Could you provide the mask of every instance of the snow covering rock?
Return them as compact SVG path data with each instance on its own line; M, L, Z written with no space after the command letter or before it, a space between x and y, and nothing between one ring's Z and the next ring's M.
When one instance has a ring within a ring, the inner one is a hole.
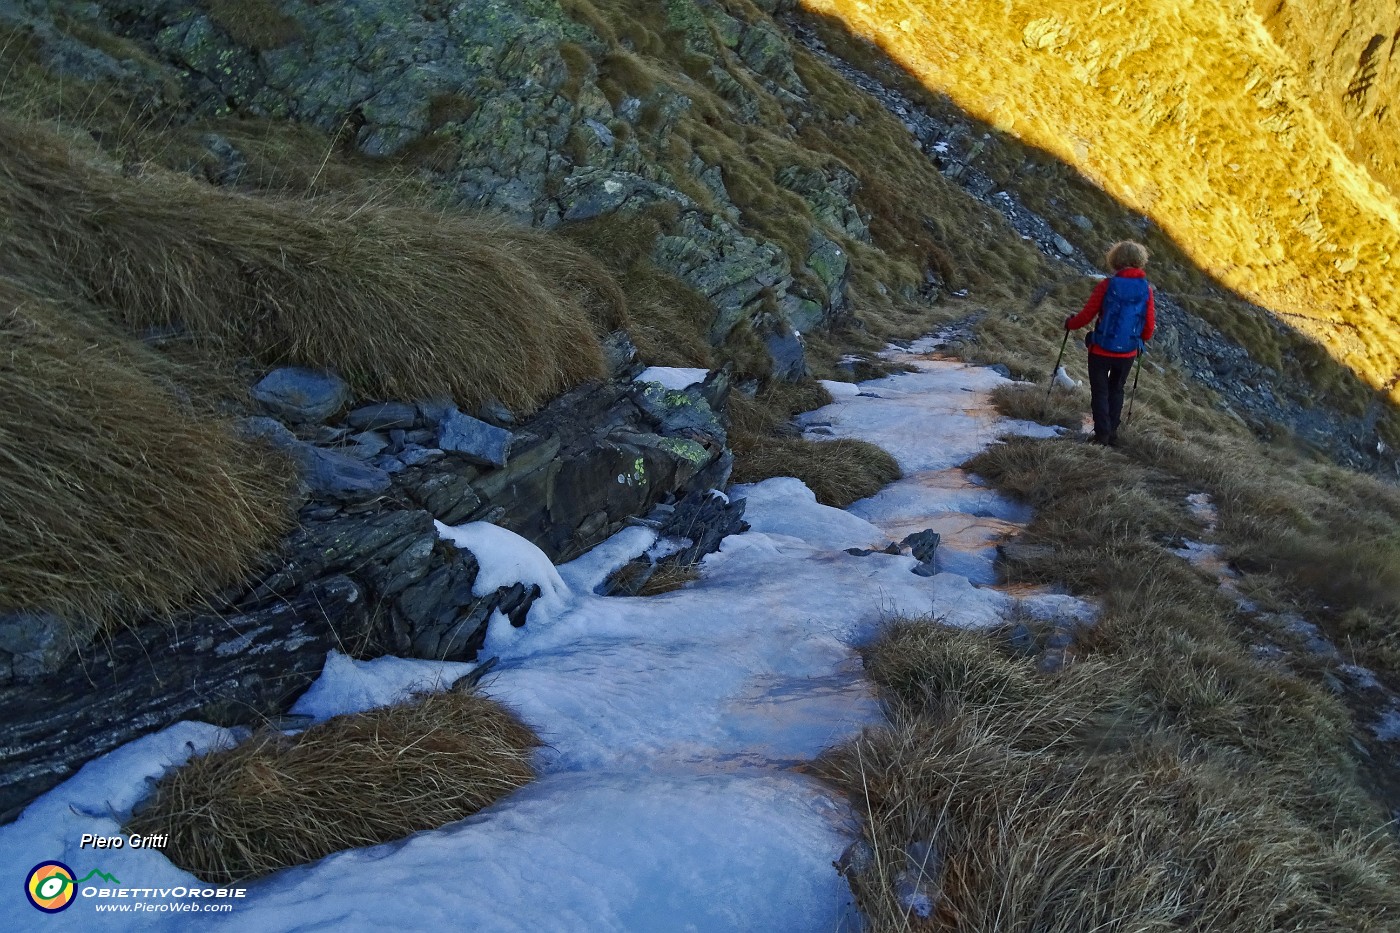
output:
M635 382L653 382L658 383L668 389L679 391L703 382L709 374L708 370L700 368L690 368L660 367L654 366L646 369L637 376Z
M478 667L473 663L383 657L366 661L352 659L336 650L327 655L325 667L316 682L299 698L290 711L293 715L305 715L319 721L339 715L364 711L408 700L415 694L441 692Z

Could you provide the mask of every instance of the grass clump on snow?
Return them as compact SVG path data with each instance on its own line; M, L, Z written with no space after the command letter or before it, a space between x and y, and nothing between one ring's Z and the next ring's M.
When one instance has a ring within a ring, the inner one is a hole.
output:
M238 580L288 525L285 473L258 448L235 437L224 421L180 403L170 387L170 365L77 310L36 296L0 277L0 435L0 539L6 543L0 561L0 611L51 611L78 627L76 637L124 622L135 611L164 612Z
M774 383L751 400L737 393L729 398L733 427L729 437L735 457L734 483L750 483L777 476L791 476L802 480L823 504L841 509L876 492L902 475L896 459L877 445L853 439L815 441L796 436L796 430L787 422L793 415L831 403L831 396L817 381L809 380L792 384Z
M1185 507L1185 494L1205 487L1220 509L1218 532L1227 544L1257 554L1290 546L1238 530L1251 514L1308 542L1330 586L1345 590L1349 617L1362 633L1393 604L1373 582L1391 559L1376 536L1369 571L1347 567L1358 551L1336 544L1341 513L1351 514L1358 535L1378 535L1397 503L1377 483L1334 468L1288 466L1244 449L1242 440L1203 435L1190 438L1155 422L1114 451L1063 439L1008 439L975 457L966 468L1036 507L1036 515L1003 562L1011 582L1054 583L1098 598L1103 608L1098 622L1078 633L1067 668L1042 674L1015 639L949 630L927 620L897 622L866 653L866 668L890 705L892 723L827 756L819 769L867 809L872 854L847 869L874 929L919 929L1075 931L1087 929L1388 930L1399 907L1400 855L1385 828L1387 816L1372 795L1382 776L1355 753L1352 711L1306 667L1260 660L1251 646L1279 635L1220 588L1218 580L1167 550L1174 542L1206 531ZM1329 620L1305 583L1276 566L1258 571L1276 592L1296 594L1315 621ZM1300 468L1336 488L1325 497L1292 472ZM1370 653L1379 670L1392 671L1383 653ZM1363 518L1362 503L1381 514ZM1003 408L1025 401L1009 394Z
M698 563L684 563L677 561L662 561L638 590L638 596L660 595L680 589L686 585L699 579L700 575Z
M492 221L373 203L295 200L231 195L163 170L128 178L96 158L82 158L68 138L43 128L4 120L0 124L0 208L5 267L52 294L76 295L111 309L131 329L176 328L220 356L254 358L266 365L295 364L338 370L364 398L454 397L465 405L496 398L516 411L529 411L575 384L604 375L598 332L626 325L624 298L602 266L557 237Z
M1069 390L1056 386L1047 393L1047 387L1017 383L998 385L992 392L990 397L997 410L1008 417L1059 425L1077 430L1082 427L1085 413L1089 410L1089 398L1084 390Z
M451 690L389 707L335 717L291 737L269 729L234 747L208 753L169 773L126 825L127 833L170 833L165 854L175 863L208 883L236 883L350 848L380 844L467 817L534 779L529 753L540 741L513 713L477 692Z
M1098 929L1262 931L1280 929L1386 930L1400 904L1394 888L1400 877L1393 846L1378 834L1329 822L1330 813L1289 808L1266 772L1157 724L1155 711L1141 700L1146 671L1117 660L1082 660L1056 676L1037 675L1034 662L999 651L982 634L961 632L922 621L896 624L867 656L868 668L892 704L892 726L869 733L820 762L819 771L842 785L870 814L871 852L846 868L873 930L1069 933Z
M791 476L802 480L823 504L840 508L872 495L901 476L900 468L892 456L876 445L859 440L845 439L814 441L801 438L761 438L754 440L736 437L732 439L736 463L733 479L736 483L749 483L776 476Z

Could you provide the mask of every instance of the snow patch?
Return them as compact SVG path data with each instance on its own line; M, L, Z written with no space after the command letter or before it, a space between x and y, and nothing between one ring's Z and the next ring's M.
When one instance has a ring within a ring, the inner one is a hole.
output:
M320 676L292 707L292 714L307 715L319 721L343 714L360 712L408 700L417 694L440 692L477 667L476 663L407 659L388 656L366 661L357 660L335 651L330 651Z
M634 382L652 382L661 384L665 388L676 391L682 391L691 386L702 382L709 376L709 370L700 368L657 367L653 366L646 369L635 378Z
M630 526L620 531L574 560L559 567L558 574L572 592L591 593L618 569L655 546L659 536L655 530L641 526Z
M479 571L473 585L473 596L484 596L517 582L539 586L541 595L530 611L530 620L536 619L536 609L542 609L547 615L554 615L566 605L572 594L556 567L538 547L518 534L487 522L473 522L453 527L434 521L440 537L471 553L479 565Z
M854 383L843 382L828 380L820 380L821 385L835 398L855 396L860 393L860 386Z

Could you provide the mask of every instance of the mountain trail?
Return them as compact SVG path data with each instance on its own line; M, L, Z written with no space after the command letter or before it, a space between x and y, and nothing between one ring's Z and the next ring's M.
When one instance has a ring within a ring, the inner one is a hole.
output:
M479 523L439 531L476 555L490 586L507 577L539 584L543 593L521 629L495 618L482 657L500 657L483 689L517 710L544 739L539 780L467 820L392 843L343 853L254 882L232 912L209 917L213 929L398 929L408 897L420 929L462 925L481 930L830 930L855 925L851 893L833 865L859 829L847 801L797 766L884 719L856 652L889 616L926 616L963 628L996 625L1013 613L1088 622L1094 607L1066 595L996 585L995 546L1029 520L1028 510L985 487L956 466L1006 433L1046 436L1055 430L1002 417L991 408L987 393L1005 379L991 370L937 357L937 337L887 353L914 371L860 384L830 383L837 401L799 420L827 436L858 437L881 445L899 459L905 478L845 511L822 506L798 480L779 478L732 490L746 499L751 531L731 537L702 563L700 580L678 591L646 598L600 597L593 592L610 572L644 551L675 546L641 525L625 530L576 561L555 569L534 546L505 530ZM0 832L0 849L11 863L60 858L80 873L99 866L131 888L195 883L157 851L94 852L77 848L81 833L115 835L122 817L166 767L230 737L215 726L184 723L97 759ZM474 666L386 658L364 663L332 654L324 673L293 711L319 719L394 701L412 687L443 687ZM929 529L942 536L934 554L887 553L890 544ZM124 918L132 929L179 925L179 915L147 913ZM95 907L88 897L55 919L77 922Z

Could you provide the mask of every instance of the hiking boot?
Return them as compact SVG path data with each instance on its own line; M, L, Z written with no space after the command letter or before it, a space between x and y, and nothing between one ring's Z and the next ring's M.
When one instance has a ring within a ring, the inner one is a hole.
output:
M1113 442L1112 435L1101 433L1095 433L1089 440L1090 443L1102 446L1111 446Z
M1118 435L1116 431L1109 433L1105 442L1107 446L1118 446Z

